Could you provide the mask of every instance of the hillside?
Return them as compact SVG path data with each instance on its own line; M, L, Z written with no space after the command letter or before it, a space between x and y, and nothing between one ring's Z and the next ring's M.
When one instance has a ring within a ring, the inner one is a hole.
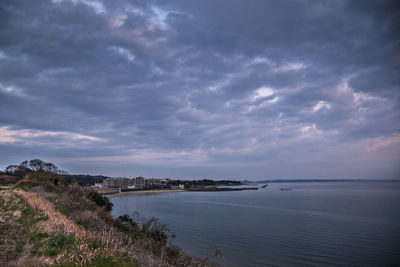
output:
M169 242L174 236L167 227L154 218L148 221L126 215L114 219L110 213L112 205L107 199L85 187L66 182L59 175L45 171L26 172L23 177L16 179L16 183L1 187L0 194L0 261L8 266L43 265L77 266L212 266L205 260L201 260L184 254L179 248L170 246Z

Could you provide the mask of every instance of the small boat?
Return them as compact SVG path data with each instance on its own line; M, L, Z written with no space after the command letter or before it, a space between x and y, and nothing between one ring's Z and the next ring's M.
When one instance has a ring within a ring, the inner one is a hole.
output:
M266 184L261 187L261 188L265 188L269 185L267 184Z
M290 191L292 189L290 188L280 188L281 191Z

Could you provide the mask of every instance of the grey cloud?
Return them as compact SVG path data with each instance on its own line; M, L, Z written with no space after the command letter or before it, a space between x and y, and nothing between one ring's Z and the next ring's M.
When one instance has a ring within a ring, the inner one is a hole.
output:
M141 164L152 167L142 167L149 173L165 172L193 176L200 174L202 165L205 174L232 175L230 169L238 162L254 164L254 177L268 171L271 165L283 166L295 163L296 158L332 150L336 146L376 138L391 139L395 146L399 129L399 42L396 34L399 24L399 5L394 1L265 1L189 1L99 1L91 6L79 1L41 1L32 2L20 1L3 1L0 5L0 127L9 131L35 130L86 135L101 139L101 143L66 142L65 136L39 137L27 136L17 142L9 142L7 132L0 133L0 143L12 157L25 159L22 154L58 158L74 170L74 158L88 158L87 165L95 166L94 156L101 158L127 156L141 152L148 160L126 159L124 163L140 168ZM171 156L177 165L168 169L160 159L160 152ZM255 91L262 87L269 87L274 94L257 98ZM186 166L179 153L193 153L192 167ZM118 164L108 160L108 172L116 171ZM369 174L361 168L358 172L347 167L349 173ZM1 164L11 164L3 152ZM377 162L382 162L383 155L376 152ZM311 166L315 159L309 160L304 166ZM304 167L301 175L311 175ZM377 163L376 169L382 169L383 163ZM324 108L314 108L323 102Z

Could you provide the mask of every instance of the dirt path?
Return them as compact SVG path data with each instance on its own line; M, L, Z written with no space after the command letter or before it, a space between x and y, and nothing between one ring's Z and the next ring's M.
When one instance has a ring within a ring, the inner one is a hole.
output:
M39 260L30 254L31 246L29 239L29 235L31 232L31 223L33 220L35 215L30 206L28 206L27 202L12 190L4 187L0 192L0 266L30 266L34 265L33 262L39 262Z
M37 226L41 231L49 233L56 233L63 232L67 234L74 233L77 237L84 238L92 238L91 234L80 227L74 222L58 211L57 211L52 203L33 192L28 192L20 190L15 190L16 193L27 201L30 206L36 210L41 210L48 219L43 221L38 222Z

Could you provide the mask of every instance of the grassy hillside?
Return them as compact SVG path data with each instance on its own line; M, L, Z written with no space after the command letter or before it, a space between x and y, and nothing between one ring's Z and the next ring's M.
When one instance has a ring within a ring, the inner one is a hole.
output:
M26 174L7 186L2 186L0 192L0 262L10 266L20 266L29 265L33 266L46 265L73 266L212 266L207 261L198 259L184 254L179 248L168 245L173 235L166 226L153 219L146 221L126 215L116 219L112 217L110 213L112 206L108 199L84 187L63 181L61 176L53 173L41 171Z

